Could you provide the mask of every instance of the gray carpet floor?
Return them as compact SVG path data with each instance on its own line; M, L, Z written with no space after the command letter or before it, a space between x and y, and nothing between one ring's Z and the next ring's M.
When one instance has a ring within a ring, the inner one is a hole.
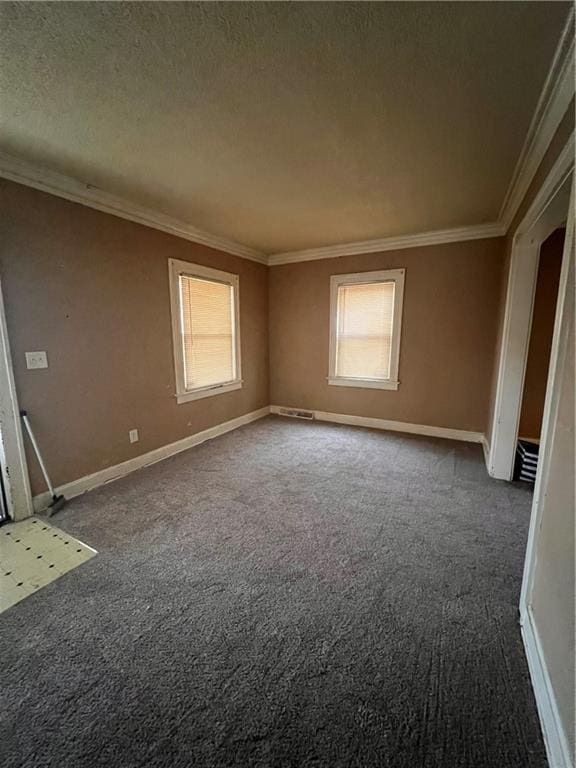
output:
M518 626L517 608L531 498L528 488L488 479L478 445L269 417L73 500L53 522L99 550L99 556L0 615L1 708L0 761L4 768L111 766L217 766L443 768L545 768L546 759Z

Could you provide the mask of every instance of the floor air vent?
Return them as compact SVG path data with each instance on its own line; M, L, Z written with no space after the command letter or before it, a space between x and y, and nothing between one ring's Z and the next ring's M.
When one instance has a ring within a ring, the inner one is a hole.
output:
M523 440L519 440L517 446L515 466L514 479L525 481L531 483L535 483L538 461L539 445L531 441Z
M278 412L279 415L295 418L310 420L314 420L314 414L312 411L308 411L293 409L281 408Z

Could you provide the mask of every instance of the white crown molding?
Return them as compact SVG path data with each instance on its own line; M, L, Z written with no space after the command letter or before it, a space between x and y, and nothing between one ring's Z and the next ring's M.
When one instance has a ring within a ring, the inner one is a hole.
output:
M211 234L179 220L137 205L73 178L44 168L40 168L6 153L0 152L0 177L16 182L118 217L162 231L172 235L259 263L267 264L267 258L265 254L236 242Z
M575 11L571 8L525 140L496 222L322 247L267 255L249 247L201 230L189 224L134 204L70 177L38 167L0 151L0 176L16 182L155 229L247 259L271 266L352 255L365 254L505 236L575 92L574 63L575 49L574 41Z
M575 51L575 10L571 8L546 79L522 149L520 154L499 214L499 220L508 230L519 207L561 121L564 116L575 93L575 73L574 69Z
M270 266L281 264L392 250L502 236L505 232L499 223L483 224L416 234L350 243L292 252L267 255L236 242L217 236L165 215L137 205L73 178L38 166L0 151L0 177L34 188L76 203L228 253Z
M498 222L422 233L355 242L306 250L273 254L268 259L268 264L272 266L298 262L340 257L344 256L373 253L456 242L504 236L505 231L502 225Z
M572 132L557 157L547 176L535 196L514 233L515 239L519 239L536 223L536 212L544 210L546 201L551 201L556 193L574 170L575 161L576 139L574 132Z
M505 236L561 121L564 116L575 93L575 74L574 70L575 50L575 10L571 7L522 149L502 205L498 220L493 223L394 237L274 254L267 259L270 266L343 256L371 253L501 236Z

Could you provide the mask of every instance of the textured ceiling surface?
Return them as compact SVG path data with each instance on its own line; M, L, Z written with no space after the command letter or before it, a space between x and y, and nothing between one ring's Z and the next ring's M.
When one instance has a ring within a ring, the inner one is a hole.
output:
M0 149L220 235L269 253L495 221L558 41L569 7L563 3L488 2L432 3L153 3L23 3L0 3Z

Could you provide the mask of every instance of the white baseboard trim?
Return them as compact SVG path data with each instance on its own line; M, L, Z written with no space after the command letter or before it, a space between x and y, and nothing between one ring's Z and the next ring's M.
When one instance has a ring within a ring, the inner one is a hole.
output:
M259 409L149 452L62 485L55 489L57 494L61 494L70 499L102 485L113 481L144 467L157 462L259 419L271 413L278 414L282 407L273 405ZM312 411L316 420L435 437L478 443L485 445L486 439L482 433L366 417L362 417L316 411ZM48 491L35 496L33 500L34 511L38 512L46 509L51 500Z
M490 475L489 468L490 446L490 443L486 435L483 435L482 444L484 457L486 468Z
M162 460L221 435L266 416L270 413L270 408L267 406L257 410L189 436L177 441L97 472L80 478L65 484L55 489L57 494L62 494L68 499L73 498L87 491L120 478L137 470ZM46 509L51 500L48 491L34 497L33 504L35 513Z
M539 635L534 620L531 609L529 607L524 613L521 625L521 632L542 730L549 764L551 768L574 768L570 747L561 721L556 699L548 671Z
M312 412L316 420L355 426L429 436L483 444L485 440L483 433L440 427L402 422L369 417L356 416L319 411L302 408L296 410L308 411ZM278 415L281 410L292 409L284 406L270 405L270 413Z

